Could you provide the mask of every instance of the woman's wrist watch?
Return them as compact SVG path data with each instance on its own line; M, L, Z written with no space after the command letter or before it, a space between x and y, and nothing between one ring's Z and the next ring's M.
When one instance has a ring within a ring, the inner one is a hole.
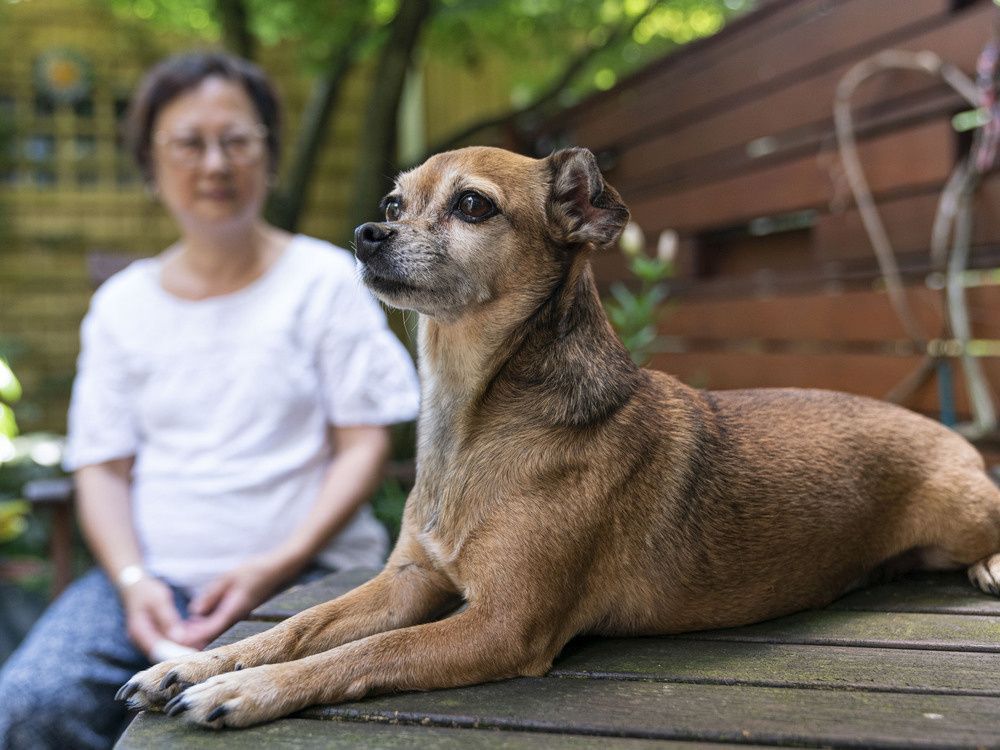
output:
M140 564L130 564L119 570L116 576L116 583L120 589L126 589L137 583L148 575L146 571Z

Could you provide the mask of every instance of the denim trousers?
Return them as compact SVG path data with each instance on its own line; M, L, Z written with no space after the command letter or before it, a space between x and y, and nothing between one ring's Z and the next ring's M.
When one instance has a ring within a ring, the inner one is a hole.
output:
M0 669L0 750L92 750L111 748L131 718L125 704L114 700L115 693L134 673L151 665L127 635L125 614L116 590L102 570L94 569L71 584L38 620L26 638ZM181 614L186 617L188 596L174 586L175 601ZM307 570L296 582L306 582L328 572L314 567Z

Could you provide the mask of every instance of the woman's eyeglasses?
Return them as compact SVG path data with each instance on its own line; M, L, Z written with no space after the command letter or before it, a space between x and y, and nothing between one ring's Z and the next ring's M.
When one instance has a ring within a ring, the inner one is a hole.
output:
M216 143L231 165L246 166L257 163L264 153L264 146L267 135L267 128L260 124L253 128L230 131L215 138L207 137L197 133L174 135L163 132L156 133L154 137L155 144L163 149L165 156L174 164L184 167L196 167L202 163L212 143Z

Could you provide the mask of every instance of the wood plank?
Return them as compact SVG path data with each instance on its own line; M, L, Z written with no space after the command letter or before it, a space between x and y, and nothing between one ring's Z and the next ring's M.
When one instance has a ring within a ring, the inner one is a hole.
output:
M805 295L786 295L762 298L715 299L711 300L683 299L667 309L659 330L665 335L713 338L717 339L755 337L795 340L828 341L885 341L906 339L906 333L883 290L853 291L838 293L821 293ZM907 297L920 327L928 338L939 337L944 325L944 302L941 292L922 286L907 287ZM1000 335L1000 320L991 312L1000 309L1000 286L970 289L968 296L974 335L985 338Z
M698 119L671 124L670 117L677 103L660 93L646 108L656 110L656 100L668 102L671 110L664 113L665 120L637 135L620 127L612 142L596 143L574 135L575 142L598 150L611 149L618 157L610 176L618 187L624 187L623 196L652 179L668 186L725 172L741 171L758 158L772 161L792 152L817 151L834 136L832 110L836 87L842 77L860 58L850 58L787 85ZM924 73L895 70L872 79L859 88L852 99L856 129L861 136L874 127L884 130L909 119L926 118L936 112L943 118L966 106L960 96L937 78ZM983 31L995 9L982 5L893 46L906 51L932 51L963 70L972 71L984 40ZM759 151L747 150L752 142Z
M806 227L764 235L755 235L746 230L728 231L705 234L694 240L693 271L698 282L710 282L716 279L731 279L761 277L764 273L779 278L813 274L827 270L818 266L811 250L811 227Z
M702 300L747 297L762 298L783 295L834 294L846 291L878 289L885 283L873 256L825 261L814 259L812 268L802 268L799 263L795 269L760 268L733 276L705 277L700 275L706 266L711 270L711 260L703 257L704 253L712 253L713 249L707 242L695 251L694 245L682 242L678 254L676 275L666 281L671 300ZM986 244L971 247L969 267L971 275L970 286L996 286L996 275L991 273L1000 266L1000 244ZM897 263L903 283L908 286L926 285L929 275L935 271L926 252L897 253ZM609 262L601 271L605 286L598 288L606 291L615 267ZM752 247L740 242L734 251L753 254ZM618 279L629 276L621 263ZM748 268L753 258L746 258L742 264ZM770 259L766 252L761 259Z
M467 688L379 697L355 703L311 708L300 715L310 717L397 721L401 723L461 727L476 727L626 737L840 747L892 748L968 748L997 746L1000 705L993 697L907 694L626 681L534 678L519 679Z
M581 639L568 645L547 676L589 679L638 679L705 684L834 689L962 695L1000 696L1000 688L996 676L1000 668L1000 654L919 651L915 650L735 642L715 642L678 638L634 638L630 639Z
M956 615L1000 616L1000 599L981 592L969 583L964 572L942 573L918 572L888 583L868 587L844 596L831 604L825 611L844 612L869 612ZM341 589L348 584L336 581L343 573L334 577L300 588L295 602L304 609L324 600L327 592ZM224 645L273 627L273 621L241 621L224 633L213 645ZM962 621L949 618L943 626L933 620L928 621L938 629L956 621L960 626ZM981 620L969 621L979 629L989 626L990 622ZM275 613L283 611L293 614L292 607L283 605L272 609ZM783 620L770 621L782 627ZM284 593L275 598L283 600ZM818 615L821 610L808 614ZM1000 626L1000 618L994 622Z
M285 719L260 726L228 732L213 732L194 727L181 720L168 718L161 714L141 713L116 746L116 750L160 750L257 747L268 749L308 750L321 748L352 750L362 747L395 750L422 748L442 750L463 750L467 748L514 750L605 750L710 750L735 747L748 748L745 744L694 743L522 732L515 732L398 725L390 722L375 723L359 721L321 721L298 719Z
M245 638L267 630L274 626L277 621L271 620L245 620L236 623L225 631L209 644L206 648L213 648L234 643Z
M674 77L697 74L699 69L711 67L740 50L762 45L782 29L800 22L802 18L821 13L828 0L774 0L767 3L760 3L753 11L732 19L715 35L690 42L681 46L675 51L635 71L610 90L595 93L583 101L555 114L547 124L548 129L559 131L575 125L584 120L597 121L603 118L608 118L621 111L620 93L630 98L633 92L645 83L665 77Z
M575 136L585 143L610 144L648 128L667 129L684 120L694 122L744 101L759 99L765 92L789 85L802 78L847 59L860 59L882 48L895 46L948 21L948 3L941 0L911 0L905 4L887 0L848 0L831 11L827 3L802 3L800 16L755 43L727 50L724 56L707 44L702 55L683 60L683 70L672 69L668 62L635 80L625 80L616 90L616 95L575 110Z
M626 199L648 192L652 189L675 190L700 184L752 169L827 150L835 142L834 125L829 113L833 105L833 96L826 98L820 89L807 98L817 112L788 108L800 100L801 92L793 91L746 105L746 112L739 118L711 118L679 132L669 131L652 135L650 139L632 143L623 142L607 147L616 157L607 175ZM942 86L929 85L914 72L905 84L900 76L888 78L892 86L905 90L918 89L919 94L881 102L855 114L856 138L865 139L929 120L950 120L953 113L967 107L958 95ZM813 114L817 117L791 128L790 123ZM579 143L599 153L602 149L586 143Z
M867 354L841 353L834 354L812 353L808 354L735 352L707 352L657 354L652 361L652 367L663 370L696 387L718 390L763 387L796 387L835 390L883 399L889 391L914 372L922 360L917 357L890 357ZM905 406L926 413L936 413L940 407L936 379L932 378L919 389ZM953 363L954 400L961 415L968 415L968 402L964 379L957 364ZM1000 359L983 359L982 363L988 381L994 389L1000 388Z
M878 209L895 252L900 255L919 251L929 255L931 233L940 198L940 189L936 186L929 192L904 196L879 202ZM812 249L817 260L822 261L868 258L873 257L870 241L863 227L859 213L853 206L844 209L820 214L812 231ZM973 245L984 245L995 242L1000 235L1000 175L991 175L984 180L977 190L973 212Z
M879 612L823 610L804 612L765 622L741 627L686 634L685 638L700 640L715 640L816 645L861 646L880 648L893 648L1000 653L1000 619L994 616L952 615L900 612L888 616Z
M949 614L1000 615L1000 599L981 592L969 583L963 572L941 573L918 572L888 583L868 587L842 597L827 607L832 610L902 612ZM227 643L271 627L274 621L284 619L312 606L327 601L359 585L377 573L374 569L358 569L332 574L312 583L292 588L277 595L254 610L249 619L262 622L244 621L235 625L223 636Z
M284 619L312 606L331 600L353 589L374 577L380 571L373 569L360 568L339 572L310 583L292 587L284 591L253 610L249 615L250 619L267 620L271 621Z
M706 185L669 193L623 194L630 205L633 219L650 235L669 228L682 232L695 232L748 222L753 218L809 209L822 209L847 195L832 171L833 163L811 155L784 164L763 168ZM949 123L943 121L927 123L859 143L859 155L866 168L872 192L877 198L896 190L943 184L953 166L954 134Z
M1000 599L982 592L971 585L964 572L948 573L915 573L896 581L859 590L836 601L827 608L836 610L927 613L944 614L1000 615Z
M876 647L841 646L755 641L732 641L679 637L609 639L585 637L572 641L555 661L548 677L625 680L629 679L705 684L834 689L963 695L1000 696L1000 685L995 677L1000 670L1000 653L966 652ZM227 631L211 647L226 645L266 629L273 623L243 622Z
M650 366L669 372L683 381L698 387L716 390L762 387L796 387L838 390L876 397L882 397L920 364L922 358L914 357L889 358L869 355L808 355L702 352L698 353L667 353L655 355Z

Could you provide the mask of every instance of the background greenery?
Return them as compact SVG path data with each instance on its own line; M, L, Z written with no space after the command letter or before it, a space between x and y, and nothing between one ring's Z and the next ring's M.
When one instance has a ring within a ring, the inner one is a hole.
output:
M303 74L314 78L310 101L293 137L296 146L270 209L274 222L293 230L300 220L323 132L338 115L344 81L358 64L373 64L377 70L367 99L352 192L354 199L348 228L370 219L393 174L432 153L466 143L495 139L499 130L530 143L533 124L598 89L610 89L618 79L677 46L720 29L729 16L750 7L750 0L108 0L121 17L140 18L152 25L226 47L253 60L263 46L294 42ZM503 58L510 83L510 107L464 125L443 138L401 155L399 117L406 75L428 57L473 69L490 59Z

